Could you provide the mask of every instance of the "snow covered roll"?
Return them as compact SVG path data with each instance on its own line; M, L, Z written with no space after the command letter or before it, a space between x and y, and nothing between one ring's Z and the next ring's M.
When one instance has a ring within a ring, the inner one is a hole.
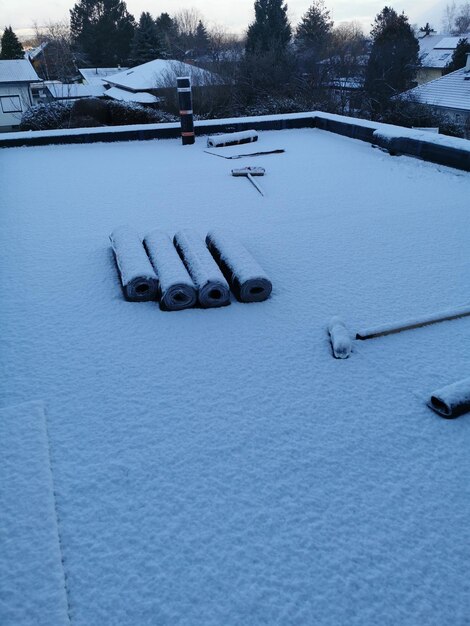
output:
M197 303L197 293L192 280L185 267L169 236L162 231L154 230L145 237L144 244L159 281L160 308L171 311L180 310L192 307Z
M329 322L328 329L334 357L338 359L344 359L350 356L352 349L352 343L350 334L345 324L339 317L335 316Z
M230 233L223 231L211 231L206 238L207 246L217 262L237 299L243 302L261 302L268 298L272 290L272 283L257 261L253 257L239 240Z
M137 232L130 227L126 226L122 226L115 229L110 235L110 239L114 252L118 269L120 274L121 282L126 299L133 301L148 301L157 299L158 285L158 280L146 253L142 242Z
M208 137L207 144L208 147L223 147L254 142L258 140L258 133L254 130L247 130L238 132L223 134Z
M466 378L453 384L443 387L432 393L428 403L430 407L443 417L450 419L457 417L465 413L470 411L470 378Z
M201 306L205 308L214 307L218 307L230 304L230 289L225 279L205 244L198 234L191 230L187 229L177 233L174 238L174 243L198 291L198 299Z

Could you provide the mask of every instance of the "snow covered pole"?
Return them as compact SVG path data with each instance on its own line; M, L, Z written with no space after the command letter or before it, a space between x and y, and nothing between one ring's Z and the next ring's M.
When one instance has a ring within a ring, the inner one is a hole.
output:
M386 324L362 330L356 333L356 339L363 340L384 336L404 331L418 328L436 323L457 319L463 317L470 316L470 306L466 306L448 310L426 316L417 317L398 323Z
M242 131L230 133L216 135L208 137L207 142L207 147L223 147L244 144L254 142L258 140L258 133L254 130L248 130L246 131Z
M181 77L177 79L177 88L179 104L179 108L181 123L181 127L182 145L191 145L195 143L195 136L193 119L192 96L190 77Z
M348 330L341 318L334 316L331 320L328 326L328 331L330 336L330 340L334 357L338 359L344 359L350 356L352 349L352 341Z
M428 405L440 415L445 418L450 419L457 417L465 413L470 411L470 378L466 378L453 384L444 387L437 390L432 393Z
M206 243L210 251L217 262L238 300L242 302L261 302L268 298L272 290L272 283L261 267L240 241L229 232L216 230L209 233L206 238Z
M127 226L122 226L115 229L110 236L110 240L114 251L116 262L119 272L125 297L131 301L148 301L157 299L158 285L158 280L143 246L142 241L136 231Z
M230 304L230 291L229 286L203 240L193 230L187 229L177 233L174 238L174 243L198 291L198 298L200 305L204 308L225 306Z
M197 302L197 293L192 280L188 273L169 236L162 231L154 230L145 237L144 241L149 257L158 277L159 283L160 309L171 311L186 309L194 306Z

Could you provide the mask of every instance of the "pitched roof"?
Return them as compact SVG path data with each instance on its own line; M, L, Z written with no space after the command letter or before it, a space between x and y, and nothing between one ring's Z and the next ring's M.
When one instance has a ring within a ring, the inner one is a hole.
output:
M421 102L436 106L447 108L458 109L470 112L470 73L463 68L435 80L426 83L406 92L402 95L415 97Z
M136 91L146 90L158 88L158 86L165 86L170 83L176 85L176 76L190 76L192 80L193 84L203 84L209 82L213 82L217 77L212 73L192 65L174 60L169 60L157 59L107 77L105 81L113 85Z
M104 85L67 84L54 81L45 81L44 84L55 99L71 99L87 97L100 97L105 93L105 89Z
M122 71L130 69L126 67L123 68L119 67L113 67L111 68L82 68L78 70L86 84L93 85L103 85L103 79L106 79L107 76L114 75Z
M118 101L131 102L145 104L156 103L161 99L147 92L133 92L121 89L117 87L112 87L105 91L104 95Z
M35 71L29 60L23 59L17 60L0 60L0 83L34 82L37 82L41 80Z
M448 64L451 59L453 52L457 46L459 41L466 38L470 39L470 34L464 34L456 37L451 37L440 35L427 36L419 39L421 63L423 67L438 68L443 68Z

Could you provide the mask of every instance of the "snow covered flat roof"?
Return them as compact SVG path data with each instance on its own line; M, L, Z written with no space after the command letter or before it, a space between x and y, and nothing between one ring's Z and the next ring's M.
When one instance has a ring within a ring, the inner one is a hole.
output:
M431 391L469 375L470 318L462 319L368 341L356 342L349 360L333 360L326 329L332 315L340 315L351 330L406 319L469 303L469 174L407 157L393 158L365 143L315 129L260 132L258 143L217 150L226 155L284 148L283 154L229 161L206 154L204 137L183 148L179 140L12 148L1 151L2 227L0 231L2 350L4 366L1 385L1 442L9 457L0 456L2 485L15 475L14 488L5 491L9 508L2 528L14 540L0 555L2 586L16 584L40 623L109 624L374 624L454 624L465 623L470 535L469 471L470 415L449 422L438 417L424 404ZM271 278L274 288L270 300L256 304L233 303L224 309L161 312L156 303L129 303L123 299L108 236L117 225L132 224L142 236L156 227L170 234L191 227L202 235L221 226L240 238ZM30 510L34 524L17 526L16 507L24 518L31 471L41 481L43 510ZM263 197L245 179L230 176L230 169L247 165L264 166ZM22 623L18 594L11 593L0 607L0 622ZM27 546L36 545L33 569Z

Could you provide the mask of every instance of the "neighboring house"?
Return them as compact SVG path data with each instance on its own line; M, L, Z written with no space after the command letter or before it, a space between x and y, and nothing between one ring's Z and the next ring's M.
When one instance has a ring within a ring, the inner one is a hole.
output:
M0 131L6 131L13 130L20 125L21 118L23 113L33 105L33 100L31 88L32 84L41 82L29 60L22 59L20 60L0 60Z
M55 41L45 41L37 47L26 51L25 58L29 59L33 65L40 78L44 80L74 81L78 76L74 57L67 42Z
M421 67L417 71L417 83L420 85L439 78L443 76L445 68L452 58L453 53L459 42L462 38L468 38L470 42L470 33L458 36L432 35L425 35L419 38Z
M360 110L362 104L364 92L364 79L361 77L339 77L332 80L327 84L333 95L333 99L339 107L339 111L343 114L352 114Z
M445 115L448 119L462 127L466 138L470 138L470 53L467 57L467 62L466 67L419 86L406 92L402 96L415 98L421 102L427 104L437 112Z
M193 87L202 87L221 85L223 81L215 74L196 66L173 60L158 59L108 76L103 81L112 88L105 95L116 99L149 103L158 101L160 96L166 95L170 91L176 91L176 78L180 76L190 76ZM149 95L154 98L148 98Z

